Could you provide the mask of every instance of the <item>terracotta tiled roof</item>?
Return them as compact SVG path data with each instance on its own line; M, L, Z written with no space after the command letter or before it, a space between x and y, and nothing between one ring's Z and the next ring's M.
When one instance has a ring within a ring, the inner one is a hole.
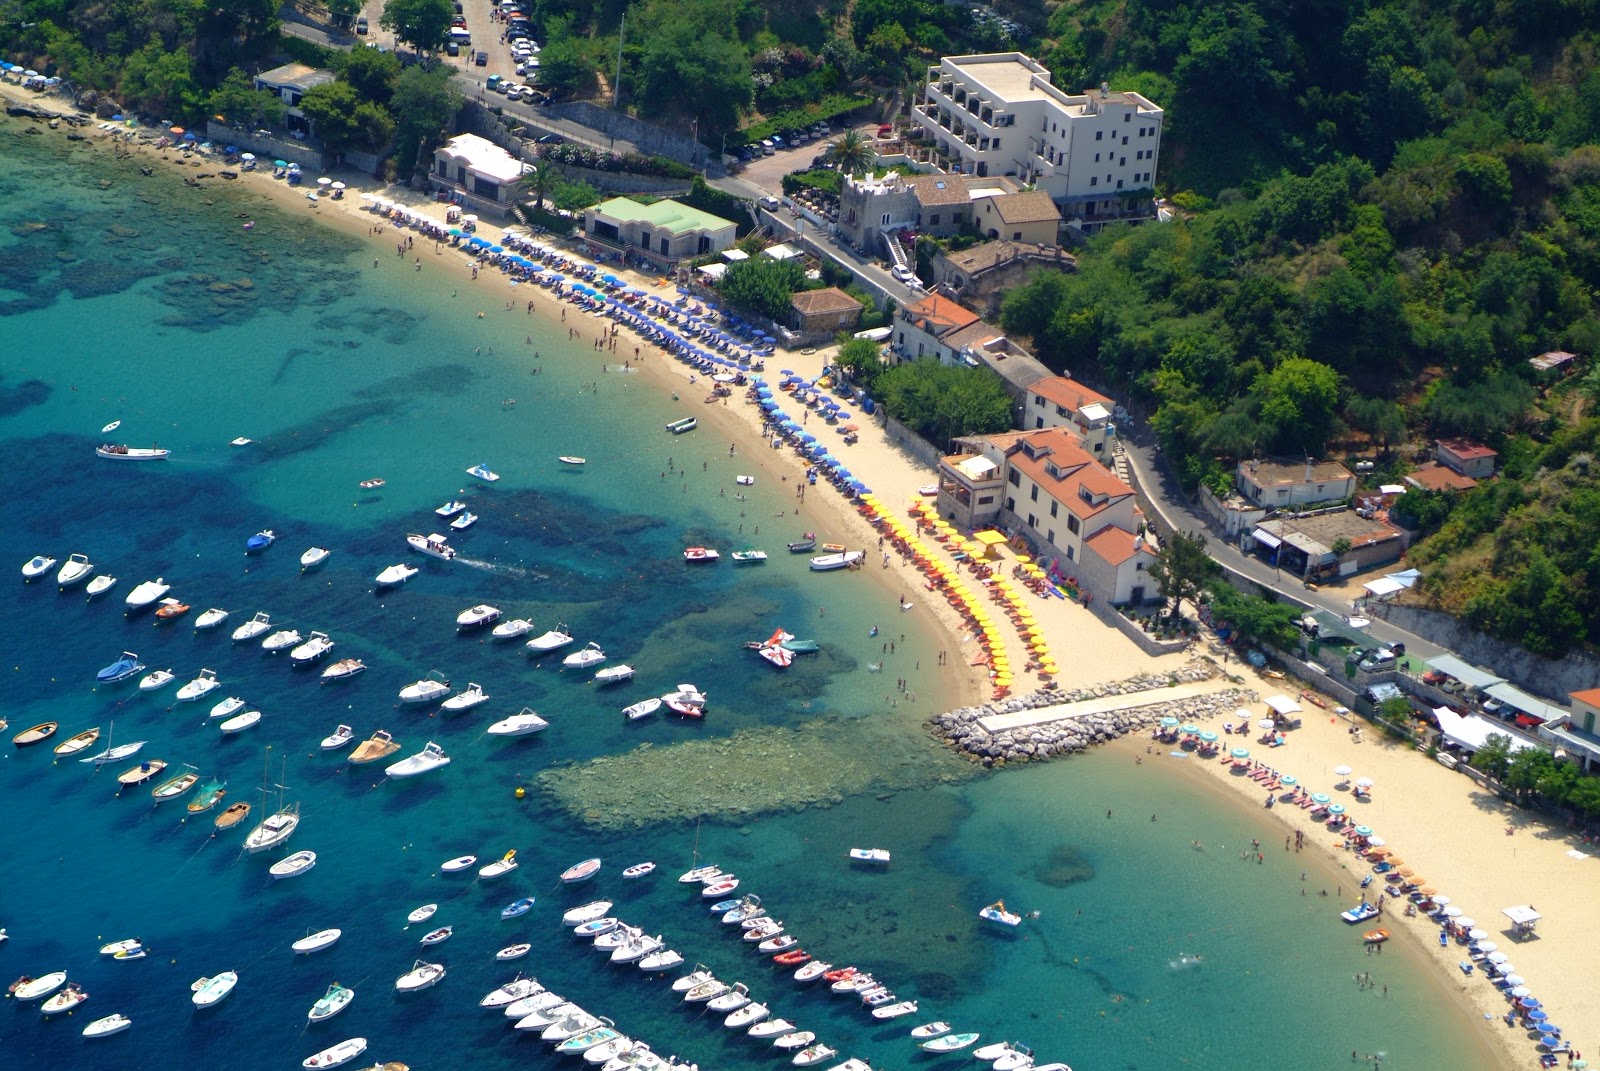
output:
M832 313L845 314L859 310L863 307L858 300L835 286L822 289L798 292L792 295L792 305L797 311L806 316Z
M1436 461L1428 461L1404 478L1408 484L1427 490L1469 490L1477 486L1477 479L1460 474Z
M970 197L965 177L957 175L940 175L913 176L905 181L911 187L921 205L927 207L968 204Z
M905 308L903 315L923 326L937 336L942 336L945 332L966 327L978 321L978 315L951 299L933 293Z
M1118 566L1132 558L1142 551L1149 551L1144 543L1132 533L1112 525L1107 525L1085 540L1084 546L1093 551L1112 566Z
M1575 701L1586 703L1592 706L1600 707L1600 688L1594 688L1580 691L1570 692L1569 697Z
M1076 437L1063 429L1046 429L1023 436L1008 452L1008 463L1039 485L1044 492L1080 517L1092 517L1107 507L1135 494L1131 488L1092 458L1083 448Z
M1111 410L1115 404L1113 400L1069 378L1057 376L1038 381L1029 387L1030 393L1042 396L1047 401L1064 407L1074 412L1088 405L1098 403Z
M1060 220L1061 216L1059 209L1049 195L1042 191L1030 191L992 198L995 211L1005 223L1028 223Z
M1487 457L1498 457L1497 451L1480 444L1458 439L1456 440L1440 440L1437 445L1462 460L1472 460Z

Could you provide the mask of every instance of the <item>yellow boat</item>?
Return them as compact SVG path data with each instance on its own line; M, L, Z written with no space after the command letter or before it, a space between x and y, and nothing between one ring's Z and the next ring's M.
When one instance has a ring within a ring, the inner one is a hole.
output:
M370 738L357 747L348 760L353 764L364 764L379 760L399 750L400 746L386 730L379 730Z
M249 802L238 802L231 805L213 821L216 829L223 830L231 828L246 818L250 814L251 806Z
M59 724L55 721L48 721L31 727L12 738L15 746L21 748L39 743L53 735L57 730Z

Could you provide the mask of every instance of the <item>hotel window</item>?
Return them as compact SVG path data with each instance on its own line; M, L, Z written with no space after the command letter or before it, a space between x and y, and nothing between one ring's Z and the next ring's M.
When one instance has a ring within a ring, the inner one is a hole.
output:
M1036 407L1044 407L1046 403L1044 397L1041 395L1034 395L1034 403Z
M1092 187L1097 185L1097 178L1091 177L1090 182L1090 186Z
M1019 470L1013 469L1008 473L1008 482L1013 486L1020 487L1020 474Z
M1038 499L1038 485L1033 485L1030 491L1030 500L1036 502Z
M1059 503L1053 500L1050 509L1050 515L1053 519L1058 516L1058 509Z
M1095 162L1100 162L1101 157L1101 153L1096 153L1095 158Z
M992 504L995 498L992 496L987 496L979 497L977 501L979 506Z
M1096 131L1095 136L1095 140L1098 141L1102 140L1103 135L1103 131Z
M1029 513L1027 520L1028 527L1032 528L1036 528L1037 524L1037 518L1033 515Z
M940 224L940 214L931 214L928 223L931 226L936 226Z
M1055 538L1055 533L1053 529L1047 531L1047 537L1046 541L1049 543L1054 544Z
M1075 535L1078 534L1080 527L1078 520L1074 517L1069 516L1067 523L1068 523L1068 531Z

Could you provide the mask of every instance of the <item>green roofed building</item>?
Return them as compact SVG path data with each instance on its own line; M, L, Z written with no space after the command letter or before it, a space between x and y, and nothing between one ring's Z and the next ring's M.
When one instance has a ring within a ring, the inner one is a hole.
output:
M623 197L615 197L587 210L585 237L593 253L619 252L631 257L641 257L663 271L675 267L680 260L720 252L733 246L736 234L736 223L670 199L644 204Z

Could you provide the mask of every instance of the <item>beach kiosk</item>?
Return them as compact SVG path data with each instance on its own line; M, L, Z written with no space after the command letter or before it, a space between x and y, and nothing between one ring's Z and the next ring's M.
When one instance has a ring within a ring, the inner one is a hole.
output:
M1534 935L1536 924L1542 916L1529 905L1517 905L1503 909L1502 913L1511 921L1514 927L1514 935L1520 940Z

